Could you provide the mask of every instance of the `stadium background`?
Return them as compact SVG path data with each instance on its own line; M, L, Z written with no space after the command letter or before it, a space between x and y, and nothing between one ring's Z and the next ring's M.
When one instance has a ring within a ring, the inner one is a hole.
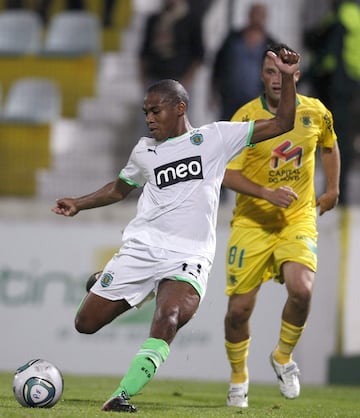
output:
M0 234L1 238L0 265L0 324L4 356L0 360L0 370L11 370L33 357L43 357L57 364L64 372L122 374L147 332L152 306L131 314L94 336L77 335L72 327L74 313L83 293L84 282L89 272L99 269L120 244L122 229L135 211L135 199L118 206L83 213L74 219L57 218L49 211L57 196L85 194L114 178L137 138L136 122L141 111L142 92L137 80L136 54L146 14L160 6L160 1L118 0L115 9L117 18L113 27L101 29L101 52L76 56L46 57L41 54L0 57L1 105L5 105L10 86L18 77L37 76L54 78L60 88L62 105L61 114L48 123L16 123L3 120L0 125ZM360 171L358 158L350 177L351 205L343 210L339 208L319 220L319 266L310 322L296 353L304 382L317 384L354 379L353 374L334 372L333 359L349 360L351 367L358 364L360 354L359 309L356 297L360 287L356 275L359 268L357 249L360 245ZM220 206L217 254L207 296L193 322L181 331L172 347L171 360L159 371L159 376L227 380L229 372L223 345L223 320L226 304L224 293L224 254L233 200L232 196ZM273 382L273 376L267 360L268 354L277 340L278 320L285 293L277 285L269 284L263 288L252 324L254 334L250 362L252 381ZM204 36L210 61L229 25L243 25L248 1L214 0L204 19ZM275 0L263 2L269 4L269 31L303 53L300 38L304 22L300 17L307 0ZM193 93L195 126L217 118L206 107L209 66L204 65L197 77ZM87 6L98 13L101 2L88 0ZM52 12L55 16L62 8L63 2L55 0ZM322 186L322 174L320 170L316 175L317 189Z

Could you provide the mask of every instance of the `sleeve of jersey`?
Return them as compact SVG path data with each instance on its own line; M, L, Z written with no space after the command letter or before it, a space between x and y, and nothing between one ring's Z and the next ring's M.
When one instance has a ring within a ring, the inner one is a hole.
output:
M136 158L136 148L134 148L126 165L119 173L119 178L126 182L128 184L135 187L140 188L145 184L146 180Z
M243 167L244 161L246 158L246 150L239 154L227 164L227 169L234 170L241 170ZM249 112L248 110L248 106L245 105L237 110L231 119L231 122L241 122L239 121L245 122L250 120ZM251 135L248 139L249 142L251 138Z
M248 122L219 122L218 124L223 140L225 148L227 152L227 157L228 161L232 160L235 156L241 153L247 146L251 146L250 141L253 133L254 125L254 121L250 121Z
M323 106L322 112L323 116L322 121L322 130L321 128L322 135L320 143L321 147L328 148L332 148L337 140L337 136L334 130L333 119L332 113L327 109Z

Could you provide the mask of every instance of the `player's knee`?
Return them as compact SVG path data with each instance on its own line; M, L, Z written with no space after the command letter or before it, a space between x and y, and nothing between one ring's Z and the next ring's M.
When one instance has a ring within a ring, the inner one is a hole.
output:
M180 321L180 311L178 307L174 306L170 306L168 305L162 309L162 312L161 317L165 320L163 321L167 322L169 327L177 327Z
M290 296L291 296L292 299L294 303L300 307L305 307L309 305L311 301L312 291L311 287L304 285L305 286L300 286L295 289Z
M97 330L91 323L84 318L79 315L77 315L75 319L75 328L79 333L86 334L92 334L96 332Z
M165 305L167 306L158 307L155 314L152 328L157 331L161 330L168 335L175 335L176 331L181 327L180 312L179 308L177 306Z
M226 314L225 319L226 324L235 329L239 327L246 322L247 322L251 314L251 309L245 306L240 306L242 307L237 307L237 309L229 309Z

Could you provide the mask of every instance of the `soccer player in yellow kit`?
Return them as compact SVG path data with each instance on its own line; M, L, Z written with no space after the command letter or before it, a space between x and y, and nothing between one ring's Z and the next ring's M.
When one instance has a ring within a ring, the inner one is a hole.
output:
M231 369L231 378L227 401L228 406L247 407L249 379L247 361L250 342L249 320L255 306L257 294L263 282L272 278L286 285L288 296L282 314L279 342L270 356L270 362L277 376L282 395L292 400L300 395L299 370L292 358L293 351L303 332L309 311L317 260L316 250L317 242L316 209L318 205L320 215L336 206L339 193L340 161L336 135L334 131L332 115L319 100L297 94L297 109L294 129L271 140L249 148L228 164L223 185L237 192L226 259L228 307L225 319L225 346ZM244 121L259 118L268 118L277 112L281 88L281 73L264 53L261 75L264 86L264 94L240 108L233 117L232 121ZM315 153L318 146L321 151L321 160L326 181L326 191L316 200L314 188ZM281 44L268 48L277 53L285 45ZM300 75L298 71L294 76L297 82Z

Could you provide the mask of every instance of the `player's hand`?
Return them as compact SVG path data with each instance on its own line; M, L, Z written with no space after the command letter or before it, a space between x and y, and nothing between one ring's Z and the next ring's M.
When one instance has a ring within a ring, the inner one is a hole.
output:
M323 215L326 211L328 211L332 209L337 205L338 201L338 194L333 193L325 192L318 198L316 204L319 208L319 216Z
M275 64L282 73L291 74L289 75L293 74L299 70L300 59L300 55L298 53L289 51L288 49L282 48L280 52L278 57L274 52L270 51L267 52L267 56L268 56L274 60Z
M73 198L64 198L60 199L56 199L56 206L51 209L54 213L61 215L68 216L72 216L76 215L79 211L75 203L75 199Z
M290 186L282 186L276 189L267 189L265 197L268 201L276 206L282 207L283 208L287 208L291 205L294 200L298 200L298 196Z

